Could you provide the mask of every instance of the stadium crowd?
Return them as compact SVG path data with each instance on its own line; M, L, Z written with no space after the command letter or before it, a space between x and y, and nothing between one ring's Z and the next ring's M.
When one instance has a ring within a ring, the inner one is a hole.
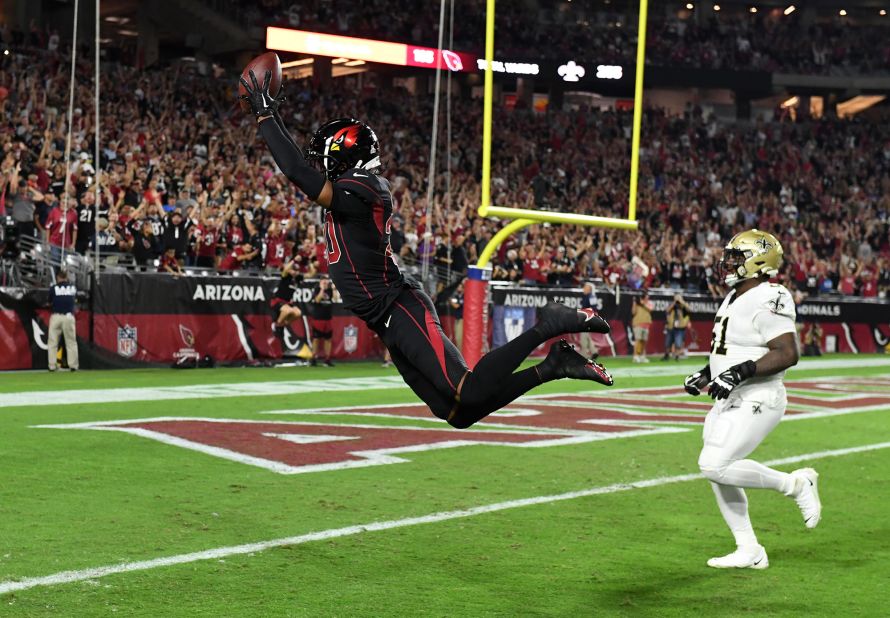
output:
M786 16L780 9L765 9L751 14L747 6L727 7L722 11L712 11L709 6L698 11L682 11L683 2L650 5L646 61L652 65L682 68L727 69L816 74L874 74L890 70L890 49L887 26L859 23L854 18L825 13L813 23L806 23L801 10ZM522 3L504 3L497 8L497 55L519 59L577 59L609 64L632 64L635 58L638 3L567 2L543 1L536 16ZM436 46L438 38L439 3L426 3L421 7L408 0L388 0L372 3L357 3L344 0L317 0L297 3L286 0L266 0L246 8L246 20L257 25L272 23L300 29ZM455 9L454 49L481 54L485 14L485 1L459 2ZM536 28L525 27L532 20Z
M276 271L293 255L305 277L326 272L320 211L278 173L251 119L238 109L232 76L202 78L183 65L176 69L140 72L121 66L103 66L101 156L94 161L91 64L79 64L70 159L65 161L67 72L63 51L46 47L3 57L0 75L0 208L13 218L20 234L44 237L57 253L99 251L113 261L128 253L139 267L180 275L185 265L229 271L251 269ZM535 225L503 246L497 256L494 277L529 284L567 285L595 279L639 288L665 286L717 294L715 266L727 238L740 229L756 226L773 231L783 239L789 259L783 278L796 289L811 294L885 295L890 287L890 135L887 123L831 120L723 126L694 108L677 118L655 109L645 111L640 196L641 234L565 226ZM330 115L355 115L377 129L398 209L392 225L392 249L405 262L461 273L477 256L502 223L473 216L479 197L481 103L475 100L455 100L450 156L441 158L430 221L426 219L426 177L432 102L399 88L378 88L370 72L360 93L355 78L344 78L334 93L320 94L309 82L286 82L285 122L301 142ZM493 202L501 205L570 211L618 217L627 210L630 114L586 109L542 113L502 109L497 111L493 164ZM101 185L102 199L95 204L94 181Z

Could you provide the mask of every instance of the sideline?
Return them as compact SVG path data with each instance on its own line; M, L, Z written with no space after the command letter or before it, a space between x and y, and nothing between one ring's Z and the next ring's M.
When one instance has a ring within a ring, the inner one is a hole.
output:
M513 500L474 507L462 510L439 512L422 516L375 522L319 531L306 534L246 544L225 547L140 561L60 572L51 575L0 582L0 594L40 587L52 586L94 579L110 575L158 568L226 557L260 552L279 547L296 545L372 532L430 523L435 523L517 508L545 504L586 497L684 482L704 478L699 474L685 474L591 488L578 491ZM890 441L862 446L816 452L766 461L765 465L774 466L832 457L836 457L890 448Z

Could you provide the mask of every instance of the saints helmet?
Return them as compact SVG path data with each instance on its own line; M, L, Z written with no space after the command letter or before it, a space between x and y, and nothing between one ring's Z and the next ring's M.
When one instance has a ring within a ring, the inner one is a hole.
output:
M730 286L734 286L742 281L762 276L771 277L777 275L783 260L783 248L777 238L770 233L752 229L737 234L726 244L719 266L725 283Z
M334 181L348 170L354 168L364 169L374 173L378 172L381 166L379 155L379 144L375 133L367 124L352 118L339 118L324 124L318 129L310 140L307 151L307 161L318 166L325 174L328 180Z

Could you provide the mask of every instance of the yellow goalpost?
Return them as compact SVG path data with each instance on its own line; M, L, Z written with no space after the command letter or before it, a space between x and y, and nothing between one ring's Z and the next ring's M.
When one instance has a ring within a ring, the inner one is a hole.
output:
M506 207L491 204L491 168L495 0L487 0L486 21L483 127L481 201L478 211L479 216L512 220L494 236L480 255L476 267L471 267L465 289L464 336L463 351L471 368L481 356L483 337L487 336L485 330L487 307L485 294L490 273L487 267L494 252L513 233L530 225L541 222L581 225L616 229L635 230L639 226L636 217L639 164L639 151L642 114L643 83L648 0L640 0L640 4L635 79L634 102L628 206L626 218L607 217Z

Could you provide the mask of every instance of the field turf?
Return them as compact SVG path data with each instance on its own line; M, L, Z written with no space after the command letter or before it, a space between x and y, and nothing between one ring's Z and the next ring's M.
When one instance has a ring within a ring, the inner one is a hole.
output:
M885 616L888 612L890 457L890 358L833 356L789 371L796 418L780 424L753 456L762 461L788 460L781 469L813 465L819 472L824 511L820 527L807 531L793 502L774 492L749 491L752 519L772 563L767 571L714 571L704 561L734 548L706 481L695 477L703 411L684 404L706 401L671 392L625 391L676 386L702 359L640 366L614 359L615 401L597 400L611 393L584 383L559 381L533 391L534 396L587 392L590 399L528 398L469 435L452 429L414 407L374 407L417 403L409 389L397 386L395 371L367 363L324 368L173 370L1 374L0 388L0 616L692 616ZM332 454L380 447L394 436L411 442L407 451L345 456L354 467L341 467ZM563 402L546 427L532 424L541 402ZM470 437L479 442L517 439L523 444L442 444ZM594 422L562 426L563 418L589 413ZM429 448L421 434L449 448Z

